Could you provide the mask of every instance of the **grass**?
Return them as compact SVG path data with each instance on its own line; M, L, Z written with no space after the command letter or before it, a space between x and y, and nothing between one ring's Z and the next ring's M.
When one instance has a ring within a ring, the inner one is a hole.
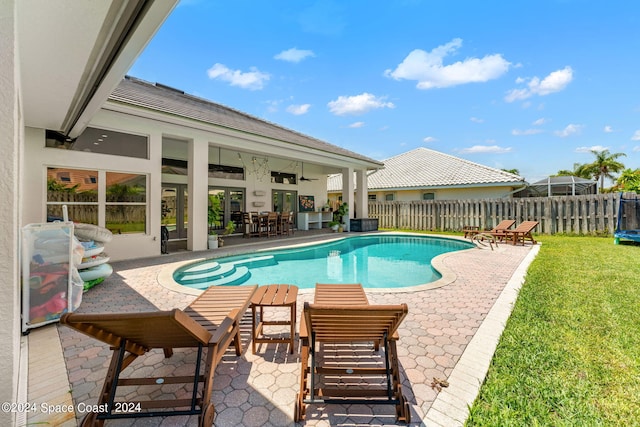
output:
M640 245L613 245L613 238L551 236L539 236L542 246L539 254L530 267L526 279L492 361L487 377L473 406L466 426L597 426L640 425Z

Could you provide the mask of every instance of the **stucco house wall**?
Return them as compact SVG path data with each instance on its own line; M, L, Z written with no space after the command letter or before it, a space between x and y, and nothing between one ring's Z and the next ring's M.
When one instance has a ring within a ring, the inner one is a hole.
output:
M206 181L208 186L235 187L245 189L245 210L250 211L272 211L271 193L273 189L295 191L300 195L313 195L317 202L326 201L326 174L319 165L305 164L305 176L313 176L315 180L299 182L295 185L271 183L270 171L287 171L300 174L300 170L294 170L295 161L265 154L251 154L243 151L243 141L207 131L109 110L105 108L99 111L90 123L91 127L149 136L149 159L68 150L45 147L45 129L27 128L26 139L24 185L31 190L25 194L23 217L24 224L46 221L46 177L47 167L57 167L92 170L97 170L102 182L105 171L144 174L148 175L147 190L148 204L146 233L114 235L113 240L104 247L113 261L117 260L160 255L161 201L162 183L188 184L189 176L162 174L162 156L188 161L190 144L196 144L208 158L208 163L215 164L220 163L231 166L246 167L245 180L220 179L202 176L202 182ZM199 223L201 230L194 235L192 250L206 250L206 205L202 204L198 214L190 213L196 227ZM268 170L254 171L251 166L254 157L267 160ZM202 185L203 193L198 199L206 201L206 186ZM219 151L221 145L227 146Z
M0 375L0 402L16 402L18 395L18 378L20 370L20 292L18 243L21 225L18 211L22 192L19 184L21 152L20 148L23 137L23 116L21 104L18 52L16 32L16 4L11 0L0 0L0 169L3 175L0 184L0 224L3 234L0 240L0 292L2 296L2 308L0 312ZM15 413L0 410L0 425L6 426L13 425L15 421Z

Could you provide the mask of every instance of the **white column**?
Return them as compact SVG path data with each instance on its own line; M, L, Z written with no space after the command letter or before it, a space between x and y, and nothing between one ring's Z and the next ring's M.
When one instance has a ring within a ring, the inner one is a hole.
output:
M208 204L208 141L196 139L188 142L188 213L189 217L188 224L188 232L187 249L194 251L203 250L207 249L207 242L208 226L207 222Z
M355 204L357 207L357 218L368 218L368 188L367 173L366 169L356 170L356 197Z
M0 229L4 230L0 244L0 292L2 299L0 305L0 343L0 384L0 402L17 402L19 374L20 338L20 275L18 246L21 225L20 214L23 208L21 204L21 153L23 149L24 139L20 94L19 62L17 45L16 4L15 0L0 0L0 92L2 100L0 104L0 169L3 175L0 191ZM0 411L0 425L15 425L15 414L8 411Z
M354 206L354 171L352 167L342 168L343 185L342 194L343 203L347 203L349 209L348 212L348 218L346 218L342 221L346 224L345 228L345 232L350 230L350 218L353 218Z

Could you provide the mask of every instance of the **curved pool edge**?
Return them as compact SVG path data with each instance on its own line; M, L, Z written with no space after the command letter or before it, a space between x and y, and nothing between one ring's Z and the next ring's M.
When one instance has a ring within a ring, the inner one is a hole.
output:
M457 275L444 264L445 259L458 253L470 250L478 249L478 246L446 253L437 256L430 261L432 266L442 277L434 282L404 287L376 288L365 288L366 292L376 293L403 292L415 292L440 288L456 281ZM221 254L218 256L202 257L166 264L162 267L157 276L157 282L166 289L176 292L190 295L199 296L204 290L190 288L175 281L173 277L175 270L186 265L202 261L224 257L229 254ZM289 249L315 245L367 235L400 235L430 237L468 242L470 241L460 236L455 236L397 231L384 231L386 232L356 233L349 233L345 236L339 236L327 235L326 239L280 246L276 249ZM273 250L275 248L263 248L236 254L237 255ZM298 293L311 293L315 289L300 289ZM248 245L244 249L251 249Z

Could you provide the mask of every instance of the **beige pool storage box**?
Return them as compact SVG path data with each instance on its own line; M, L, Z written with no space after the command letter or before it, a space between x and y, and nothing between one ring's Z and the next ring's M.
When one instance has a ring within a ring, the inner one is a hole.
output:
M77 241L74 237L74 227L72 222L57 222L53 223L30 224L22 228L21 250L22 274L22 333L26 332L32 328L58 321L62 314L75 310L81 302L83 287L83 283L77 272L76 266L82 258L83 252L82 247L78 248Z

